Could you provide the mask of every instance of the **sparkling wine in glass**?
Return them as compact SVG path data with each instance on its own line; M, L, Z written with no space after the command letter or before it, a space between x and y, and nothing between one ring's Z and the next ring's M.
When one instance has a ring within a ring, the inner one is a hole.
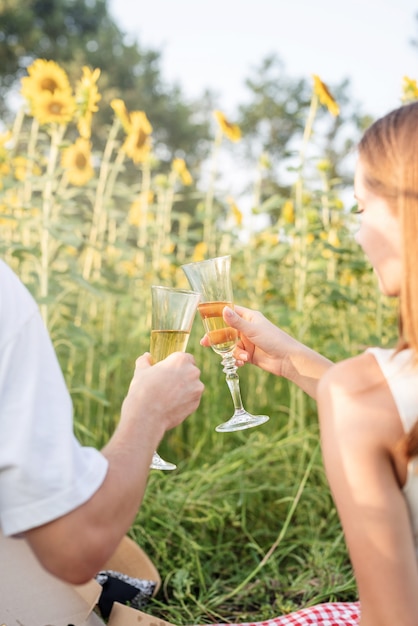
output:
M153 285L151 289L152 301L152 323L150 345L150 351L153 364L162 360L172 353L178 351L185 352L200 297L200 294L192 291ZM170 470L176 469L176 465L166 461L155 451L151 463L151 469Z
M250 428L265 423L270 418L265 415L253 415L244 409L241 397L239 378L237 372L236 360L233 354L238 338L238 332L225 323L222 313L225 306L233 307L233 291L230 270L232 258L228 255L203 261L181 265L193 290L201 293L201 299L198 308L204 326L212 348L215 352L222 356L223 371L226 375L226 381L230 390L234 406L234 412L231 418L216 427L217 432L230 432Z

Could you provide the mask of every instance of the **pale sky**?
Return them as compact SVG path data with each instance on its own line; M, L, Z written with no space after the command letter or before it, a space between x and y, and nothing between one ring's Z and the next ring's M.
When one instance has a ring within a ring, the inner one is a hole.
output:
M109 0L110 11L122 30L136 37L141 46L162 51L161 67L163 79L170 83L179 82L186 97L198 97L207 87L219 94L219 105L227 115L233 116L236 106L245 101L244 81L266 56L275 53L283 60L288 76L310 78L311 74L318 74L329 87L349 77L352 83L351 95L363 105L365 111L377 117L399 105L403 75L418 79L418 49L410 44L411 39L418 39L418 0L150 0L143 2L136 0Z

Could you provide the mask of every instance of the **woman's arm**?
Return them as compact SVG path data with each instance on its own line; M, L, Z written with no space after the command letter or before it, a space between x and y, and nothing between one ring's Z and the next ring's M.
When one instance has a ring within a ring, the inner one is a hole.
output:
M367 353L334 366L323 376L318 388L318 402L323 456L327 475L343 527L358 586L361 606L361 626L416 626L418 622L418 572L415 549L406 501L400 488L406 473L406 463L399 458L397 445L404 435L398 413L385 379L373 356Z

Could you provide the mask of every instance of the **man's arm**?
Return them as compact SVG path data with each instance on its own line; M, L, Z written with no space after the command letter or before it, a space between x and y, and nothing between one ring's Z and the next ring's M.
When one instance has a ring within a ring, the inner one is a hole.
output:
M157 447L165 431L179 424L198 407L204 387L199 378L200 373L190 354L176 353L151 368L147 354L137 360L135 373L123 405L119 424L113 436L102 452L109 464L105 480L90 500L62 517L26 532L25 537L41 563L53 574L73 584L81 584L92 578L112 554L132 523L142 502L153 452Z

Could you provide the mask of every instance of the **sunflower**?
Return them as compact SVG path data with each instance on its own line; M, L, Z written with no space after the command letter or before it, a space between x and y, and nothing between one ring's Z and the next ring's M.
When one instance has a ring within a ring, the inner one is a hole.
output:
M61 163L62 167L66 170L67 176L70 183L76 186L83 186L93 177L94 171L91 162L91 143L86 139L80 136L73 145L65 149L62 154Z
M152 132L152 127L146 115L143 111L135 111L130 113L130 117L131 127L126 139L122 147L125 153L136 163L141 163L145 161L149 155L151 148L151 141L150 136Z
M3 177L9 176L11 171L10 164L7 162L2 162L0 159L0 178ZM3 188L1 181L0 182L0 188Z
M327 159L322 159L318 161L316 165L318 171L323 172L327 172L331 170L332 166L331 162Z
M71 121L74 115L76 107L74 97L68 92L57 91L54 93L45 92L37 97L32 103L32 115L41 124L55 123L62 124L66 124Z
M131 131L131 124L130 115L123 100L121 99L113 99L110 104L110 105L114 112L116 116L120 121L124 130L127 134Z
M228 121L224 114L218 110L214 110L213 114L218 123L221 130L224 135L233 142L238 142L241 138L241 131L239 126Z
M346 268L342 270L339 281L341 285L346 286L350 286L355 283L356 279L355 280L355 276L349 268Z
M341 247L341 243L338 236L336 231L333 229L331 229L328 234L328 235L327 239L329 244L335 248Z
M243 219L243 215L232 197L227 197L227 201L230 207L232 215L237 225L240 226L242 223Z
M282 216L285 223L289 224L293 224L295 221L295 214L293 201L291 199L287 199L284 203L282 209Z
M141 198L136 200L131 203L129 210L128 219L128 223L134 226L140 226L144 222L144 218L149 219L144 211L144 205L147 206L153 203L154 199L154 193L151 189L145 198Z
M417 81L406 76L403 77L402 94L401 99L404 104L418 100L418 88Z
M192 185L193 179L187 167L185 161L181 158L175 158L172 163L172 170L179 176L181 181L183 185L188 186Z
M192 259L193 262L201 261L205 259L205 256L207 252L207 244L204 242L199 242L195 247L193 252Z
M28 68L28 76L23 78L21 82L21 93L26 100L32 105L35 100L41 95L46 93L50 95L60 92L71 94L71 88L67 74L56 62L38 59Z
M14 170L14 176L16 180L22 181L26 180L27 176L33 175L37 176L41 175L42 172L40 168L36 163L32 162L23 156L17 156L13 158L12 163Z
M78 113L78 120L77 125L80 135L88 140L91 135L92 114L98 110L97 104L101 98L96 84L100 74L100 69L97 68L93 71L85 65L82 69L83 74L76 86L75 97Z
M141 222L142 210L142 204L140 200L135 200L130 206L129 210L128 219L128 223L134 226L139 226Z
M339 115L339 106L333 97L329 90L327 86L317 75L313 74L314 85L313 89L319 100L322 105L326 106L331 114L335 116Z
M138 274L138 268L136 262L132 260L125 260L120 262L121 271L129 277L136 277Z
M169 180L167 175L163 174L156 174L153 181L155 186L158 190L163 190L168 189L170 185Z

